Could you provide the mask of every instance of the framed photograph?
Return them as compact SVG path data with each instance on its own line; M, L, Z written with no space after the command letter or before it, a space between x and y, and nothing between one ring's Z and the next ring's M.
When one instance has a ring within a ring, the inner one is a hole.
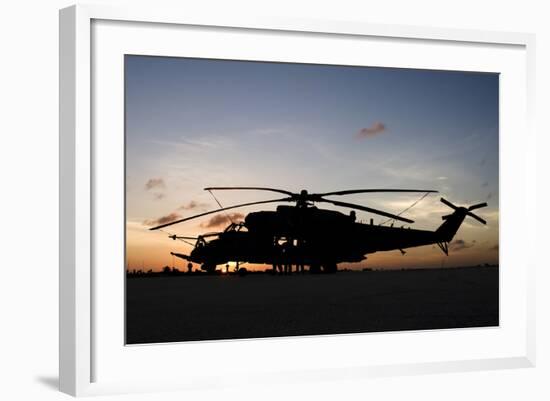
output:
M532 35L364 24L347 22L261 19L223 21L212 17L138 9L74 6L60 12L60 201L60 390L75 395L204 388L234 385L233 377L246 377L248 382L314 380L534 366L534 291L529 232L536 213L528 201L534 184L534 135L531 130L534 42Z

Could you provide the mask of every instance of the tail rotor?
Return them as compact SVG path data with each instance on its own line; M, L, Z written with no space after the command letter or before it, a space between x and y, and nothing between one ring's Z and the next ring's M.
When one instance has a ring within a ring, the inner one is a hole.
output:
M455 212L464 213L465 216L469 216L473 218L479 222L485 225L488 223L483 219L477 215L471 212L474 210L488 206L489 205L485 202L473 205L467 208L461 207L455 205L443 198L440 198L441 202L453 209ZM449 219L454 213L448 215L442 216L442 219L445 220Z

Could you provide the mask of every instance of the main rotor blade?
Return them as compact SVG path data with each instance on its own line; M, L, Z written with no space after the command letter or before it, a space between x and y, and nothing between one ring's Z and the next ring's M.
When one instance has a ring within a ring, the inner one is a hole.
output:
M341 195L347 195L361 193L382 193L386 192L391 193L436 193L439 191L432 190L408 189L359 189L355 190L347 190L317 194L312 194L318 196Z
M371 208L360 205L350 203L331 200L321 198L320 200L317 200L317 202L326 202L331 203L335 205L353 209L356 209L376 214L384 216L393 219L409 223L414 223L414 221L409 219L405 218L386 212Z
M172 255L185 260L189 260L190 256L183 254L179 253L171 252L171 256Z
M268 191L280 193L285 194L291 196L293 196L297 195L293 193L292 192L280 189L263 187L209 187L203 189L207 191L216 190L251 190Z
M218 209L211 211L205 212L200 214L185 218L177 220L164 224L148 229L151 230L155 230L176 224L193 219L207 215L231 209L260 204L271 203L279 202L292 201L292 198L280 198L282 199L277 199L261 201L247 203L235 205Z
M169 238L174 239L181 239L196 240L199 238L197 237L186 236L170 235Z
M488 223L483 219L473 213L469 212L467 212L467 215L475 219L481 223L485 225Z
M489 205L485 202L478 204L468 207L468 211L471 211L476 209L481 208L488 206Z
M441 198L440 201L446 205L454 210L457 210L458 208L458 207L454 205L450 202L443 198Z

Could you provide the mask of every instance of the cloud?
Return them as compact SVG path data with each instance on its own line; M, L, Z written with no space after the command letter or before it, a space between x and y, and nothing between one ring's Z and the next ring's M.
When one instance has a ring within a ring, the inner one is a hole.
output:
M145 187L146 190L149 190L157 188L166 188L166 186L164 180L161 178L151 178L146 182Z
M260 128L252 131L250 132L254 135L267 136L279 136L287 133L288 131L284 129L276 128Z
M187 210L200 209L204 209L208 207L209 206L207 203L199 202L192 200L186 204L182 205L177 209L180 210Z
M366 127L359 130L356 135L358 138L362 138L373 137L378 135L385 131L386 131L386 125L381 122L378 121L373 123L370 127Z
M474 246L475 242L474 240L470 243L467 242L462 239L457 239L448 244L450 245L449 249L456 252L459 251L469 248Z
M206 228L213 228L228 224L232 221L244 220L244 215L241 213L231 213L227 215L225 214L217 214L211 218L206 222L201 224L201 227Z
M143 225L150 226L155 226L165 224L179 219L182 217L179 213L173 212L168 215L164 216L154 220L147 220L143 222Z

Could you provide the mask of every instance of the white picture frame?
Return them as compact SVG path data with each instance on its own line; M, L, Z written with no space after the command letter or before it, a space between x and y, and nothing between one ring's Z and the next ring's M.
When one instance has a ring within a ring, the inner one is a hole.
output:
M517 101L526 109L512 113L518 117L511 124L520 124L525 133L521 143L505 136L507 145L501 151L501 164L505 171L501 173L502 205L501 243L514 240L512 229L520 221L528 221L527 232L533 232L535 209L526 207L525 195L511 195L508 187L519 183L529 188L535 188L535 140L532 123L534 76L534 35L518 33L494 32L403 26L377 25L357 22L301 20L270 18L243 18L238 21L204 15L189 15L180 10L170 11L152 8L113 8L106 6L77 5L61 10L60 15L60 390L73 395L83 395L175 389L194 389L231 385L221 375L194 372L184 380L172 376L162 380L153 376L148 382L111 374L104 381L96 359L106 361L105 339L110 338L121 347L121 356L135 362L141 358L136 348L126 349L117 334L102 329L98 334L97 323L105 318L93 295L105 279L94 274L94 235L102 224L98 225L94 193L97 189L95 177L98 166L97 152L109 143L98 144L94 139L93 125L98 125L93 96L92 76L95 68L99 68L94 56L104 41L93 41L94 23L101 21L149 24L158 24L163 28L185 26L236 32L284 34L361 39L376 38L392 41L400 40L451 45L481 49L485 46L511 49L518 68L526 76L517 76L511 85L519 85L525 96ZM534 311L534 259L524 259L518 273L511 271L501 275L501 284L505 284L502 305L510 305L506 301L509 287L517 290L521 299L516 313L520 322L489 330L465 331L457 334L473 343L483 335L485 341L503 342L499 348L487 353L477 352L462 358L418 360L412 353L406 362L396 362L381 355L379 360L361 362L361 354L354 359L331 361L335 354L330 352L347 343L371 342L393 335L315 337L304 340L289 339L253 341L209 342L185 349L189 356L207 350L230 358L235 352L249 354L292 349L294 353L313 352L320 347L329 350L325 361L315 365L298 365L297 369L287 370L273 358L274 371L264 367L251 373L250 380L260 383L276 376L285 381L295 380L297 370L301 380L323 380L342 377L360 378L378 376L535 366ZM424 337L431 336L429 341L453 341L457 333L451 330L428 334L421 332L404 334L398 341L411 344L422 344ZM145 347L149 362L163 360L175 345L155 345ZM507 167L512 150L519 162L513 172ZM522 211L517 216L504 215L512 203ZM501 252L501 258L515 260L516 250ZM155 46L156 34L149 34L149 46ZM526 238L518 250L532 246ZM500 338L499 334L508 330L514 334ZM120 373L120 367L113 358L113 364ZM160 28L159 37L168 34Z

